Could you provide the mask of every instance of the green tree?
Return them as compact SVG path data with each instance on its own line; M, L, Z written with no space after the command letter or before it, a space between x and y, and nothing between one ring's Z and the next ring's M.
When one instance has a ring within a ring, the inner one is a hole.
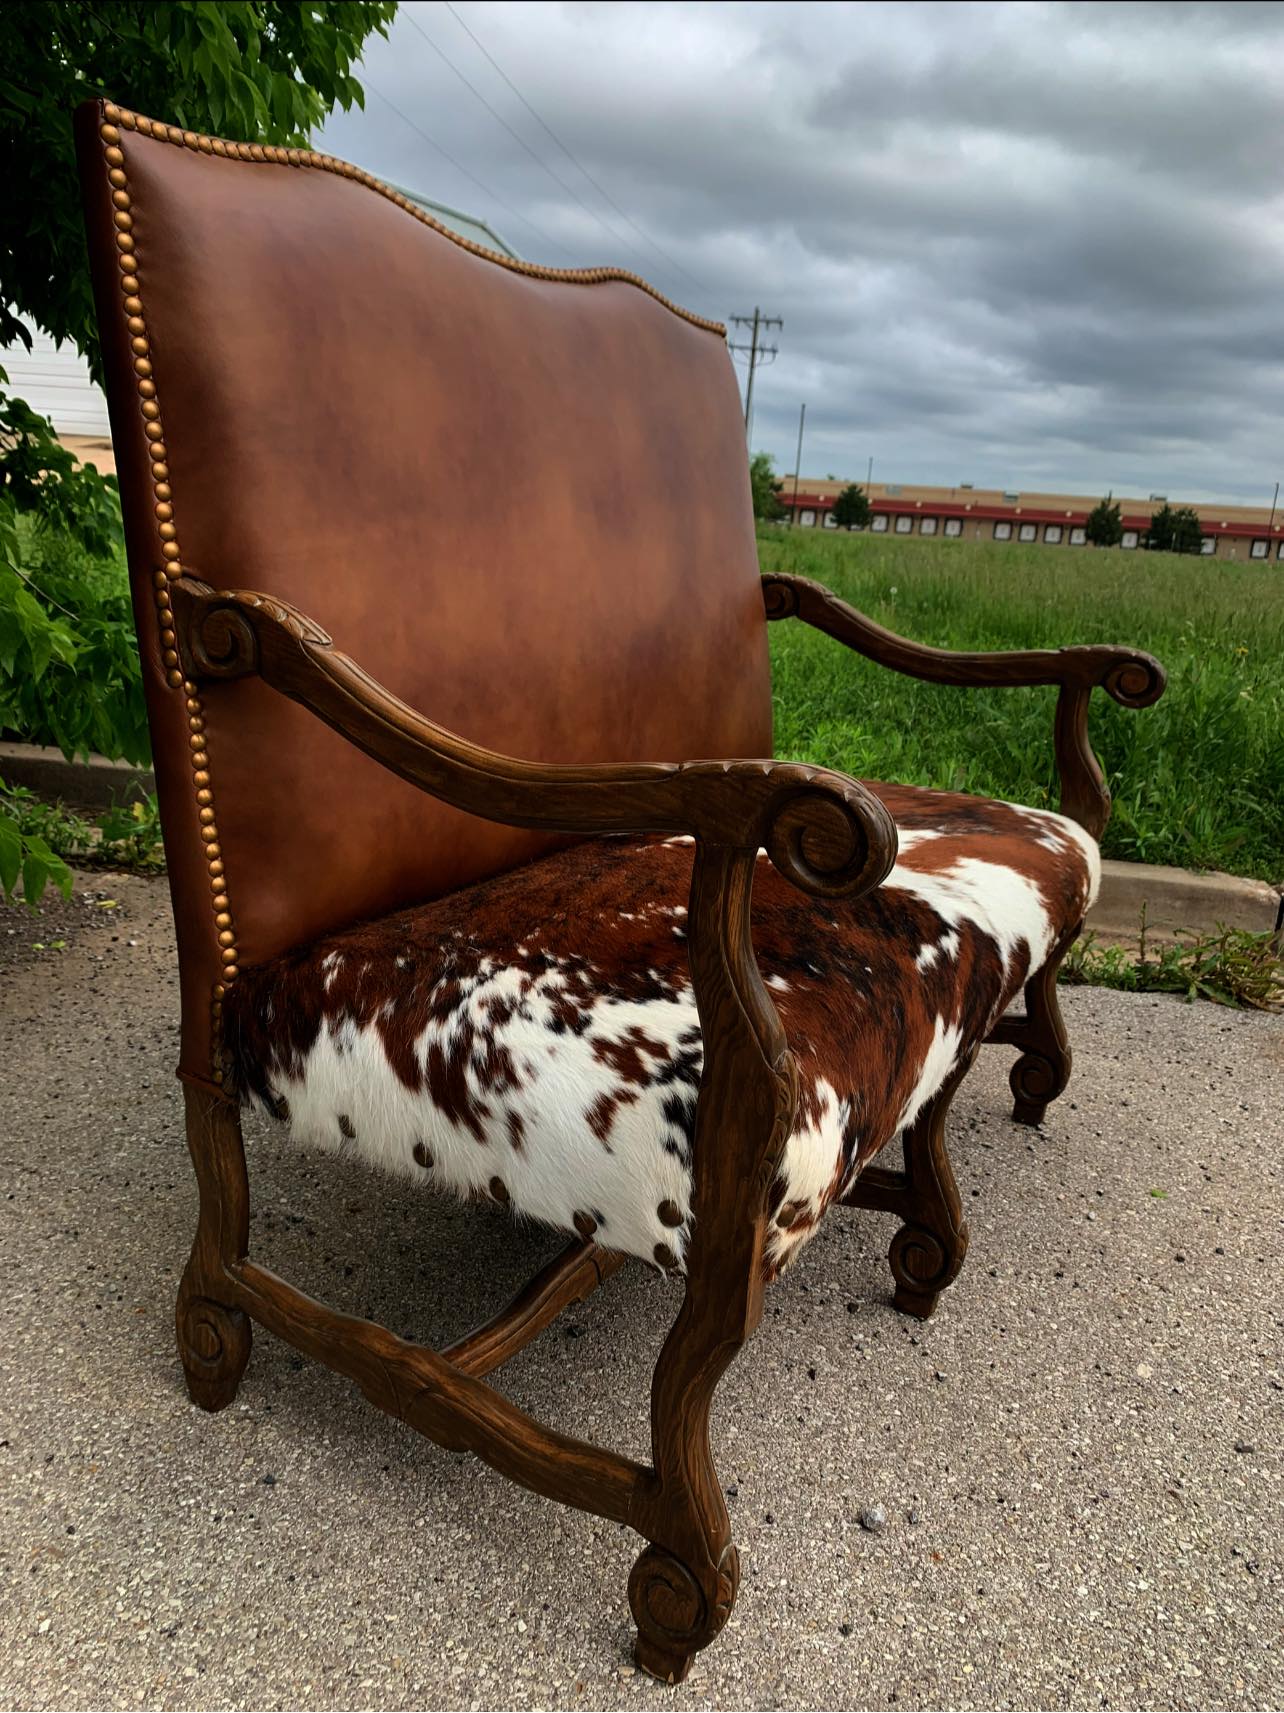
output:
M785 509L780 499L783 483L777 476L772 456L765 452L758 452L751 457L749 469L754 516L761 521L779 521L785 514Z
M1146 548L1151 551L1163 551L1181 554L1199 554L1202 549L1203 535L1198 515L1192 507L1172 508L1166 502L1152 517L1145 541Z
M10 0L0 13L0 348L32 344L25 320L80 349L97 377L100 366L70 122L75 105L95 95L195 130L226 134L241 140L301 146L332 107L364 103L353 69L372 30L387 34L396 0L206 3L189 0ZM8 376L0 368L0 725L14 723L15 712L43 706L45 719L32 735L59 742L69 754L94 746L138 761L147 753L134 654L84 620L88 611L129 638L126 590L82 589L63 575L55 596L49 565L92 567L117 556L121 531L115 482L77 464L58 443L52 424L7 394ZM34 902L49 877L68 887L71 877L40 839L22 833L14 817L0 808L0 890L11 892L21 873L25 895ZM78 705L60 701L60 684Z
M1121 543L1123 532L1120 505L1108 495L1093 508L1086 521L1086 535L1089 542L1097 547L1113 547Z
M842 490L835 500L831 510L832 519L841 528L866 528L872 511L867 495L859 485L851 484Z

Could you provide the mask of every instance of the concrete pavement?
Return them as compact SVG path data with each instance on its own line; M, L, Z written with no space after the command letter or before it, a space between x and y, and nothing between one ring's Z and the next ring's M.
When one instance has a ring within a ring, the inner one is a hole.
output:
M952 1146L973 1235L965 1272L924 1327L888 1307L890 1220L837 1213L769 1298L763 1326L720 1388L714 1436L745 1573L732 1622L678 1691L633 1674L625 1578L640 1543L622 1528L557 1508L378 1415L351 1387L261 1333L237 1405L213 1418L188 1405L173 1350L172 1301L196 1209L175 1080L177 993L165 883L96 875L39 915L0 907L0 1148L4 1327L0 1364L0 1705L61 1708L386 1707L1278 1707L1284 1699L1284 1376L1284 1024L1281 1019L1080 988L1065 993L1077 1075L1040 1134L1008 1121L1005 1050L989 1050L956 1103ZM491 1211L452 1207L358 1169L290 1153L252 1127L253 1251L308 1290L419 1337L441 1339L491 1312L555 1244ZM672 1285L629 1268L500 1373L511 1395L552 1422L644 1456L648 1369L679 1299ZM877 1505L888 1523L871 1534L858 1519Z

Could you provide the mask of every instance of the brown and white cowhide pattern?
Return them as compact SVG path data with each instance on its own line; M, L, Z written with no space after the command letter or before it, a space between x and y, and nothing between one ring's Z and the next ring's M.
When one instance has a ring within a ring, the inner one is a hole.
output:
M244 972L227 997L227 1043L239 1092L290 1127L298 1141L352 1154L465 1197L490 1197L529 1217L680 1272L692 1217L691 1151L703 1049L687 959L685 926L693 850L690 840L614 839L586 842L443 900L352 929ZM760 967L799 1065L802 1097L774 1196L767 1273L778 1271L867 1162L907 1126L1096 896L1098 848L1080 828L1059 816L966 796L874 784L899 827L899 860L881 889L849 905L801 895L761 856L754 884L754 939Z

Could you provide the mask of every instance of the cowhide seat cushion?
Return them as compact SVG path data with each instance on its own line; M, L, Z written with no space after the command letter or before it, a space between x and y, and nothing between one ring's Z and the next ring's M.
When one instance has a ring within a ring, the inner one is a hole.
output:
M527 1216L680 1271L691 1220L691 1148L703 1050L686 954L684 926L693 852L690 840L613 838L580 844L456 895L346 931L243 972L227 998L227 1043L240 1093L291 1127L298 1141L353 1154L463 1196L488 1196ZM899 860L881 889L849 905L803 896L761 856L753 893L755 951L801 1070L801 1106L786 1152L766 1260L774 1274L869 1161L905 1128L1094 898L1100 869L1094 841L1063 817L967 796L874 784L900 829Z

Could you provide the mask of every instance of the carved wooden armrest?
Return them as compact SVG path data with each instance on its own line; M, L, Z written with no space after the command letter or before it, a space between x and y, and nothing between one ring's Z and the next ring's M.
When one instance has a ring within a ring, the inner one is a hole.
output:
M855 897L877 886L891 868L898 847L894 825L883 805L860 785L836 772L800 764L753 760L607 765L555 765L519 760L482 748L425 718L381 686L340 650L318 625L286 603L251 591L217 591L188 576L170 586L185 674L196 680L254 675L310 710L385 767L447 803L483 818L510 825L574 833L689 833L707 845L767 850L776 867L799 888L818 895Z
M764 606L769 620L797 617L879 664L919 680L975 687L1059 685L1054 734L1056 763L1060 782L1062 811L1099 839L1110 817L1110 795L1088 737L1087 718L1091 691L1100 685L1120 705L1138 709L1156 702L1166 686L1163 666L1148 653L1123 647L1094 645L1014 652L970 652L941 649L910 641L875 623L818 583L791 575L771 574L763 578Z

